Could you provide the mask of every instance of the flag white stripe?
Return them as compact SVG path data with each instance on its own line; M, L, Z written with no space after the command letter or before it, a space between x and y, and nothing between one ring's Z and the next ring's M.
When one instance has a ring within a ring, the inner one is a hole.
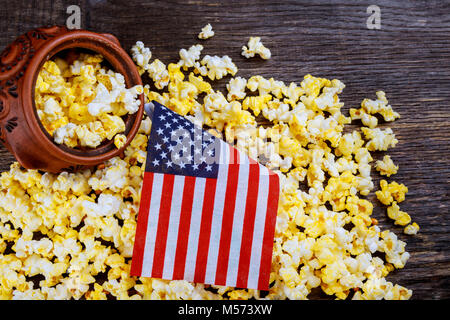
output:
M147 227L146 237L144 251L143 263L142 272L142 276L150 277L152 272L154 251L158 223L159 211L161 201L163 182L164 178L164 174L154 173L152 188L152 192Z
M163 271L162 278L169 279L173 277L173 272L174 266L175 256L177 245L178 235L178 231L180 219L182 202L183 198L183 193L185 180L185 176L176 175L174 178L174 185L173 189L171 206L168 229L167 237Z
M247 160L246 163L239 166L239 174L234 215L231 239L226 284L228 286L234 286L236 285L239 262L243 228L247 196L249 175L250 166ZM239 153L239 159L246 159L247 157L240 152Z
M260 171L257 204L253 236L248 280L247 287L250 288L258 288L258 284L260 271L261 253L265 226L267 201L269 188L269 172L267 168L261 165L260 166Z
M184 275L184 279L188 281L193 281L194 279L196 262L197 254L198 242L200 231L201 222L203 206L203 202L205 191L206 178L196 178L193 200L192 214L191 219L192 223L190 225L185 267Z
M211 230L207 262L205 274L205 284L213 284L215 280L221 233L220 233L224 208L225 196L227 187L228 175L228 161L230 154L229 144L221 141L220 161L216 189L213 213L212 215Z

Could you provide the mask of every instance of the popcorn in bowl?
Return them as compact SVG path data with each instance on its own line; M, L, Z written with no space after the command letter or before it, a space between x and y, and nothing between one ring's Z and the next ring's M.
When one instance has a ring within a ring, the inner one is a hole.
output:
M102 65L103 58L100 54L80 53L78 57L70 64L61 57L57 57L44 63L36 80L35 93L35 104L38 116L44 128L53 138L54 142L72 148L82 147L95 148L107 140L117 140L115 144L119 149L123 143L122 139L115 139L116 135L123 133L125 129L124 115L137 113L140 103L138 95L143 93L143 87L139 85L127 89L123 75L108 69Z

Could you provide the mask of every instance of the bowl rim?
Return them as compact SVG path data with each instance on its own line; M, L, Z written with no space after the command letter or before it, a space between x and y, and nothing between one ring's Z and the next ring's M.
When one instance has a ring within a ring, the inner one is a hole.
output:
M127 88L137 85L142 85L142 80L136 66L125 50L121 47L117 39L113 35L97 33L85 30L72 30L50 39L38 50L32 58L24 76L23 89L21 92L24 115L31 132L41 144L45 151L50 152L56 157L66 161L82 165L93 165L107 160L122 153L125 148L129 145L139 130L140 124L142 120L144 108L144 95L140 93L139 98L141 103L137 112L128 116L125 132L127 138L123 147L119 149L114 146L113 139L101 147L86 151L73 149L65 146L56 144L42 125L37 113L35 105L35 84L40 70L43 64L58 53L64 50L74 48L87 49L100 54L104 57L116 72L120 72L124 77Z

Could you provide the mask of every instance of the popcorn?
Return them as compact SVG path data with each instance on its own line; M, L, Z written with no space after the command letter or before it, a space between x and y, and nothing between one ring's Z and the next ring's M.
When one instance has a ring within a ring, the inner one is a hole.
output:
M387 122L395 121L394 120L401 117L397 112L393 111L392 107L389 105L384 92L382 91L376 91L377 100L364 99L361 104L362 109L364 109L367 113L371 114L375 114L377 113L383 116L384 120Z
M272 85L270 81L261 76L253 76L248 79L247 86L248 89L253 92L257 90L258 90L260 96L263 95L267 94L271 92Z
M206 67L206 69L201 69L197 64L197 69L203 77L207 75L210 80L218 80L222 78L228 74L235 75L238 70L236 66L232 61L230 57L226 55L222 57L216 56L211 56L207 55L201 60L200 64Z
M416 235L420 229L418 224L415 222L412 223L408 225L404 228L404 233L410 235Z
M122 134L117 134L114 138L114 145L115 145L117 149L121 149L125 144L126 140L126 136Z
M110 96L109 93L108 89L106 88L104 84L100 83L97 86L96 91L96 95L94 99L87 105L87 109L90 115L95 116L97 116L101 114L108 113L112 111L111 105L110 104L115 101L113 101Z
M361 120L362 124L370 128L375 128L378 124L378 120L376 117L369 114L364 110L366 109L360 109L350 108L349 110L350 116L352 120Z
M131 51L140 73L149 72L155 85L127 89L125 93L123 76L100 68L101 56L85 56L70 65L60 59L48 65L36 82L38 114L45 116L44 103L51 114L61 112L63 116L47 125L57 140L68 145L79 145L81 139L85 145L102 143L104 138L113 140L117 148L122 148L125 141L121 116L139 109L134 96L143 92L147 101L155 100L163 104L271 168L280 177L281 191L275 231L270 288L264 299L307 299L314 287L338 299L346 299L354 292L352 299L409 299L412 291L387 281L385 277L396 268L403 268L410 256L405 249L406 244L392 232L380 229L374 214L374 203L362 198L371 192L374 187L371 175L373 152L395 146L397 142L391 129L376 129L374 113L385 114L387 119L393 119L384 96L377 93L377 102L364 101L358 110L350 112L350 118L343 115L339 95L346 86L337 79L330 80L307 75L298 83L288 83L256 75L248 78L234 77L237 68L228 56L205 56L200 62L201 44L180 50L180 61L166 65L156 59L151 63L151 51L138 41ZM262 299L259 291L191 283L183 280L172 281L130 276L130 258L132 254L145 167L147 143L151 128L151 119L144 115L138 134L124 150L122 157L115 157L98 166L75 173L54 174L22 169L17 162L0 175L0 298L66 299ZM376 195L387 207L387 215L408 234L416 234L420 226L398 207L408 190L404 185L382 180ZM375 162L375 169L388 176L398 169L387 155L383 160ZM210 80L219 79L229 74L233 76L228 82L226 93L213 89ZM344 125L359 117L363 120L362 134L357 130L349 130ZM77 87L66 90L64 78L67 74L76 79ZM273 124L259 125L255 118L260 115ZM43 276L43 280L33 283L28 277ZM90 118L90 124L79 123Z
M16 241L14 248L17 257L23 258L34 253L36 253L48 258L52 256L51 252L53 251L53 243L48 238L44 238L40 240L26 240L22 237Z
M203 46L199 44L191 46L188 50L182 48L179 52L180 58L181 59L178 63L178 65L182 66L185 70L188 68L193 67L196 65L196 61L199 60L202 49L203 51Z
M244 99L245 95L246 95L245 90L247 82L245 78L239 77L235 77L237 78L232 78L227 85L228 94L227 97L228 101L239 100L240 100Z
M77 140L77 136L75 132L77 125L73 123L69 123L65 125L58 128L54 131L54 141L59 144L64 144L70 147L76 147L78 142Z
M150 49L145 47L143 42L141 41L137 41L135 45L131 48L132 56L133 59L136 63L140 74L142 75L148 68L149 62L152 56Z
M376 163L375 167L377 171L379 171L381 175L385 175L389 177L390 176L397 173L398 169L398 165L397 167L392 160L389 155L385 155L382 161L378 160Z
M205 92L206 93L211 93L212 89L210 84L204 80L201 76L196 76L191 72L189 75L189 82L194 85L197 89L199 93Z
M242 106L244 110L248 110L248 109L252 110L254 115L257 116L259 115L262 109L268 110L266 109L268 108L267 104L272 98L273 97L269 94L265 94L265 95L254 96L250 96L246 97L242 103Z
M390 105L388 105L388 101L383 91L376 92L377 100L364 99L361 104L361 109L350 108L349 112L352 120L360 119L363 124L368 127L374 129L378 124L378 119L373 114L379 114L383 117L385 122L391 122L400 117L398 113L394 111Z
M243 46L242 49L242 55L246 57L247 58L254 57L257 53L261 58L266 59L270 59L271 57L271 51L262 44L261 39L260 37L250 37L247 46Z
M394 285L383 278L381 279L373 279L366 281L362 288L362 293L357 291L353 298L355 300L379 300L383 299L390 300L406 300L410 298L412 294L412 291L398 285Z
M167 70L165 64L160 61L159 59L155 59L152 63L148 65L147 71L149 75L154 82L154 84L156 88L161 89L168 85L169 79L169 75Z
M142 86L135 86L126 90L124 78L121 74L102 68L100 64L104 59L99 55L82 54L70 65L59 58L45 62L38 76L35 91L35 101L37 112L42 124L57 144L63 144L71 148L75 148L80 146L94 148L98 146L106 139L111 140L115 134L124 131L123 120L115 121L115 127L104 127L105 121L112 116L118 117L137 112L141 103L137 96L143 92Z
M381 232L380 237L382 239L380 243L380 251L385 253L387 262L393 264L395 268L403 268L410 256L408 252L405 251L405 247L406 243L398 239L396 235L390 231L386 230L386 231Z
M103 139L102 140L102 135L97 133L90 130L90 127L98 127L96 128L100 130L99 121L92 126L88 127L87 125L83 125L77 126L74 130L75 133L78 138L78 139L80 146L85 147L89 147L94 148L100 145Z
M54 98L50 97L44 102L43 109L43 111L46 118L49 122L51 122L55 121L61 117L63 116L62 109L59 104Z
M211 24L208 23L208 24L204 26L201 30L201 31L198 36L199 39L204 39L204 40L212 37L213 35L214 37L214 30L213 32Z
M401 211L396 201L394 201L391 206L387 208L387 213L388 217L395 221L395 224L399 225L404 226L411 222L411 217L405 212Z
M386 205L390 205L394 200L399 203L405 200L405 195L408 191L408 189L404 184L399 184L395 181L389 184L388 184L386 180L381 180L380 183L381 190L376 191L376 196L380 202Z
M398 142L391 128L388 128L384 130L377 128L373 129L362 127L361 129L365 136L366 140L368 140L366 147L369 151L386 151L390 147L394 147Z
M264 117L267 119L276 123L279 122L288 122L291 118L290 108L289 104L284 103L280 103L282 102L276 100L272 100L266 105L262 108L262 112Z
M82 207L87 217L105 217L112 216L118 212L120 208L121 203L120 199L116 196L109 194L101 193L96 203L91 200L84 200L82 203Z

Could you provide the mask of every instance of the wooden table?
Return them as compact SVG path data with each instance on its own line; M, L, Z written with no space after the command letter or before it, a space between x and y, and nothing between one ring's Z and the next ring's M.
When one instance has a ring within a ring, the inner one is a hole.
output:
M379 220L382 228L393 230L406 244L411 257L404 269L393 271L387 279L414 290L413 299L450 299L449 211L450 75L450 1L361 1L357 3L351 1L286 1L282 3L277 1L163 1L157 2L130 0L124 1L85 0L77 1L50 1L0 0L0 48L2 49L19 35L33 28L45 25L65 24L68 17L67 6L77 3L81 9L81 28L115 34L127 50L139 39L151 47L154 56L166 63L178 61L178 50L200 42L196 36L205 24L212 23L216 36L202 43L205 47L203 54L229 55L240 69L237 75L247 77L257 74L285 81L301 81L304 75L310 73L317 76L341 79L347 86L340 98L345 104L345 112L350 107L357 107L364 97L375 98L376 90L385 90L391 106L402 115L401 119L389 124L399 140L397 147L387 152L400 167L398 174L388 179L406 184L410 191L401 206L422 228L417 236L407 236L386 217L385 210L381 205L374 210L374 217ZM257 58L247 60L240 55L242 45L246 44L249 36L261 36L263 43L272 50L272 59L267 61ZM380 29L367 29L367 6L377 4L381 14ZM0 146L0 170L7 170L14 159L4 148ZM218 87L223 88L228 79L218 81ZM374 171L373 175L377 187L380 176ZM322 294L314 293L310 298L324 298ZM385 153L378 153L374 157L379 160ZM368 197L377 204L373 193Z

